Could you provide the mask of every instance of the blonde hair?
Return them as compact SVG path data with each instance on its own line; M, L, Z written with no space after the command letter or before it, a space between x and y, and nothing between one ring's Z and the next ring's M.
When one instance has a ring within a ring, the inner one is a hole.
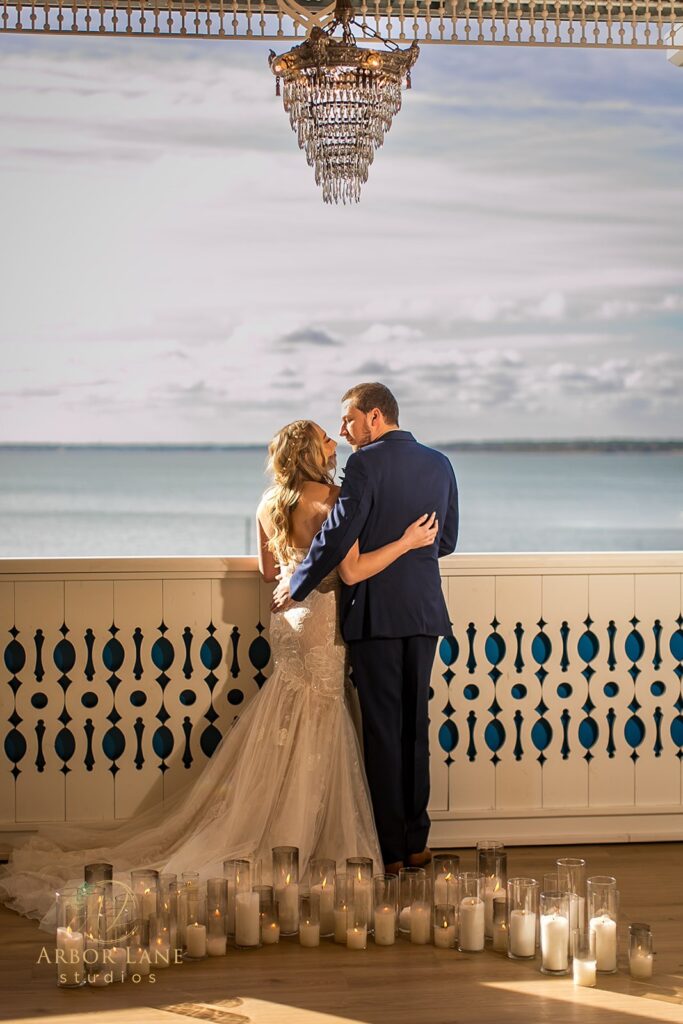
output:
M274 480L272 487L263 495L267 512L273 527L273 533L268 542L268 547L277 562L283 564L288 561L294 550L291 540L292 515L302 495L305 482L333 483L333 475L323 448L323 441L314 423L308 420L297 420L285 426L274 436L269 445L267 467Z

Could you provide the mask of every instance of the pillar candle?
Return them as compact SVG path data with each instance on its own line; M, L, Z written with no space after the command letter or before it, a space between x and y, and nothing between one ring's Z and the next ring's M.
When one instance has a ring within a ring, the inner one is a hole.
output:
M510 912L509 931L509 950L513 957L534 957L536 948L536 914L522 909L515 909Z
M375 909L374 926L375 945L386 946L395 944L396 912L393 906L383 906Z
M597 971L612 972L616 969L617 945L617 926L614 920L605 914L591 919L589 923L590 930L595 933L595 941Z
M373 882L369 879L355 879L353 885L353 899L358 908L364 910L366 922L371 926L373 915Z
M455 944L456 932L455 925L434 925L433 937L435 947L440 948L452 948Z
M148 919L152 915L157 914L157 893L148 888L142 893L141 910L143 919Z
M311 892L318 894L319 898L320 916L320 931L321 935L329 935L333 933L334 929L334 903L335 895L333 886L322 883L312 886Z
M463 950L479 951L484 949L485 935L485 909L484 902L476 897L465 897L460 904L460 928L459 933L460 945Z
M425 944L429 943L431 932L431 909L428 904L415 901L411 907L410 930L411 943L416 944Z
M299 941L301 946L311 948L320 946L320 927L319 923L306 923L302 922L299 926Z
M69 927L58 927L57 932L57 949L62 951L57 963L58 982L62 975L64 978L59 983L66 986L75 986L81 982L84 969L83 961L84 939L82 932L74 931Z
M260 941L260 911L259 894L252 892L241 892L236 895L235 902L235 944L243 947L258 946Z
M275 944L279 942L280 932L280 927L278 922L273 921L264 926L261 930L261 940L263 944Z
M150 960L149 951L142 946L133 946L129 948L128 965L127 965L129 977L136 974L143 976L149 975L150 971Z
M652 953L643 951L644 952L636 952L632 953L629 959L629 968L630 976L635 979L642 980L649 979L653 973L653 957Z
M457 880L451 873L438 875L434 883L434 905L456 905Z
M191 958L203 958L206 954L206 928L203 924L193 923L186 927L186 939L187 955Z
M346 944L349 949L358 950L362 950L366 949L367 943L367 926L359 926L361 927L347 928L346 939Z
M105 950L105 962L107 969L113 971L113 982L123 982L127 976L127 968L128 952L126 947L114 946Z
M581 987L595 987L596 983L596 964L595 960L583 960L575 957L573 960L573 979L574 985Z
M217 934L215 935L208 935L207 940L207 952L209 956L222 956L226 955L227 949L227 937L224 935Z
M282 932L286 934L292 934L296 932L298 927L298 911L299 887L297 883L291 883L276 887L274 894L275 898L278 903L279 915L279 920Z
M550 971L562 971L568 968L569 921L566 917L555 914L543 914L540 921L542 961L543 967Z
M399 926L401 930L406 932L410 931L411 908L408 906L402 909L399 916Z

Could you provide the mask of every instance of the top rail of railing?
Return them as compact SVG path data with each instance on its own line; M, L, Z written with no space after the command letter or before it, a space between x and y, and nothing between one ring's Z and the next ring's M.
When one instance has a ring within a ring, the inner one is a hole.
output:
M449 0L363 0L355 5L359 40L371 39L373 32L400 43L415 40L429 44L513 45L570 47L607 47L619 49L660 49L675 46L683 35L683 2L656 0ZM28 3L17 0L4 0L0 10L0 31L7 33L35 33L195 38L225 40L302 40L314 24L325 25L333 15L334 4L313 0L99 0L50 0Z

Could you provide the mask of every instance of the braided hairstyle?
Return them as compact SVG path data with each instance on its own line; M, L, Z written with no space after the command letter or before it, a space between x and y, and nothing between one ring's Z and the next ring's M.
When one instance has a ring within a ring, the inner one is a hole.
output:
M267 546L279 564L285 564L294 552L291 542L291 526L292 514L301 497L304 484L309 481L333 485L333 477L323 446L323 441L314 423L309 420L297 420L285 426L274 436L269 445L267 467L274 480L272 487L264 494L266 509L274 529Z

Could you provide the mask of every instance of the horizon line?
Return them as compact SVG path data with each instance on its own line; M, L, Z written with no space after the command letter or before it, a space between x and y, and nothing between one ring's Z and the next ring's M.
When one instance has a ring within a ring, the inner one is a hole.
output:
M607 447L670 448L683 447L683 438L611 437L580 437L537 439L520 437L511 439L495 438L491 439L459 440L424 442L432 447L445 449L494 447L499 448L525 447L530 448L568 448ZM0 442L0 450L16 450L35 449L46 450L69 449L148 450L267 450L268 442L107 442L15 441L11 442ZM343 441L339 441L339 447L351 447Z

